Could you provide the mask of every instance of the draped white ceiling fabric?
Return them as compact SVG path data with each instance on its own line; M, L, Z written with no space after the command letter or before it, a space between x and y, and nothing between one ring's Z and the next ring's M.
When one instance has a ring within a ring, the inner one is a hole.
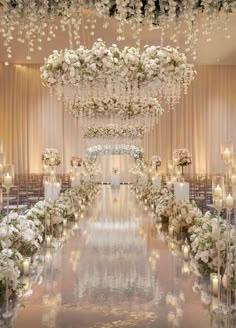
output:
M65 111L60 103L55 97L50 95L48 89L42 86L38 65L11 65L7 67L0 65L0 138L3 139L4 149L7 155L7 162L15 164L17 173L41 173L41 162L40 157L43 150L47 147L55 147L62 153L62 163L59 172L68 172L70 158L75 155L84 157L86 152L85 142L82 136L82 132L78 122ZM145 158L150 159L152 155L160 155L163 160L162 171L166 172L167 160L171 158L174 149L184 147L189 148L193 156L193 163L188 172L197 173L214 173L222 171L223 165L220 159L220 145L227 139L233 140L236 148L236 135L234 131L236 124L236 66L198 66L197 70L198 74L189 89L187 96L183 96L181 102L175 110L167 111L162 116L158 125L145 137L144 146ZM115 165L111 159L111 165ZM125 155L123 160L127 161ZM105 168L109 164L104 164ZM118 165L122 167L123 163Z

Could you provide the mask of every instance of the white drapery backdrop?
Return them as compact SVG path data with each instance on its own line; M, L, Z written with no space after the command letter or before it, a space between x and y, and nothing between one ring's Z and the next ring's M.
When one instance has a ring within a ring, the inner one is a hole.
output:
M111 182L112 168L117 168L121 183L124 182L132 182L132 175L130 172L130 168L134 166L134 158L128 155L106 155L104 156L98 156L96 161L99 171L100 171L98 175L99 181L104 182Z
M4 150L7 155L7 161L15 164L17 173L41 173L41 164L40 157L43 150L47 147L55 147L62 153L62 163L59 172L68 172L70 158L74 155L84 157L86 151L85 142L82 137L82 132L77 121L64 111L62 106L54 96L50 96L48 89L42 86L40 78L38 65L11 65L7 67L0 65L0 137L4 143ZM163 158L162 172L166 170L167 160L171 158L174 149L184 147L189 148L193 156L193 164L190 169L191 172L202 173L222 172L223 166L220 160L220 144L227 139L233 140L236 148L236 135L233 130L236 125L236 66L201 66L196 68L198 73L186 96L183 96L181 102L175 110L164 113L159 123L150 134L145 137L144 146L145 158L149 160L152 155L158 154Z

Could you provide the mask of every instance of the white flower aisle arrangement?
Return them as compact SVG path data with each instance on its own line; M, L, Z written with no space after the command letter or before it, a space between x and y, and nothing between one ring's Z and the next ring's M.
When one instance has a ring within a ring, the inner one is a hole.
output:
M217 256L218 248L220 251L220 257L221 261L220 266L222 276L225 272L226 266L226 256L227 258L226 249L227 241L226 224L224 219L220 218L220 239L218 242L218 225L217 218L213 217L210 213L206 213L204 217L200 218L195 226L190 229L190 234L191 248L193 256L193 261L196 262L196 266L200 274L205 275L209 275L210 272L217 272ZM233 227L232 225L230 236L231 239L230 244L231 244L230 251L233 260L234 258L234 237Z
M202 217L202 213L200 209L199 209L194 201L190 202L186 201L178 201L174 200L170 206L171 207L167 210L169 214L169 225L174 228L172 229L177 233L181 232L184 236L188 236L189 234L189 229L196 224L196 220Z
M19 214L15 212L10 212L9 217L9 234L7 239L6 223L7 217L3 216L0 220L0 303L4 301L6 285L6 280L7 270L6 272L7 240L9 249L8 255L9 259L9 290L13 297L19 294L23 286L20 279L21 273L22 262L25 257L32 258L39 250L43 240L43 236L46 228L46 232L50 232L51 225L55 226L53 232L56 236L57 232L56 227L63 223L63 219L66 218L67 220L74 219L75 213L79 214L83 213L88 203L92 201L98 191L98 186L92 182L84 183L79 187L67 190L61 194L55 203L49 203L44 201L40 201L34 205L31 209L27 210L24 214Z
M22 256L32 256L39 248L42 241L42 236L44 228L40 221L36 218L31 220L27 215L19 215L15 212L11 212L9 215L9 227L8 246L19 251ZM5 216L0 223L0 250L6 248L7 237L6 224L7 219Z
M8 279L9 294L10 293L9 297L12 299L16 294L18 290L22 288L22 285L20 281L20 275L21 273L19 268L21 263L23 259L21 255L18 251L13 249L9 249L7 253L7 249L3 249L1 250L0 251L0 304L4 299L5 297L6 283ZM8 261L8 271L7 268L7 259Z
M150 182L144 184L138 181L133 187L140 199L144 202L145 206L150 206L159 219L161 217L164 222L168 222L169 228L171 231L176 232L176 236L184 235L184 237L189 242L191 257L191 270L196 274L202 276L210 276L210 273L217 272L217 256L218 248L220 251L221 264L220 262L221 275L225 275L226 267L227 253L226 255L227 238L226 221L220 217L220 239L218 243L218 226L217 219L209 212L207 212L203 215L201 211L197 206L195 202L179 201L174 200L174 197L171 191L166 188L161 188L157 190L153 188ZM236 284L233 280L234 272L235 253L234 244L234 227L231 225L230 240L230 249L232 261L232 279L231 284L234 289ZM172 236L168 236L168 240Z
M53 148L46 148L43 153L42 156L42 161L44 165L52 167L57 166L59 166L61 162L61 158L58 150Z

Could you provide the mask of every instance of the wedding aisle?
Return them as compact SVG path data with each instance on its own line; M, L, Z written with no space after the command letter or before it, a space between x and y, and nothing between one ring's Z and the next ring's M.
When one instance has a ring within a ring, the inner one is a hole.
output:
M41 283L33 287L25 299L24 308L19 308L16 312L13 324L14 328L32 327L37 328L46 327L67 328L110 328L117 327L121 328L130 327L144 328L171 327L196 327L207 328L211 327L211 319L208 305L203 306L204 298L204 292L193 291L194 282L196 287L196 276L189 274L189 262L184 262L182 258L176 255L172 245L170 251L164 237L151 217L136 200L135 196L129 186L123 186L118 190L113 190L108 186L104 186L89 213L79 222L66 227L64 236L67 240L61 248L56 250L50 249L46 251Z

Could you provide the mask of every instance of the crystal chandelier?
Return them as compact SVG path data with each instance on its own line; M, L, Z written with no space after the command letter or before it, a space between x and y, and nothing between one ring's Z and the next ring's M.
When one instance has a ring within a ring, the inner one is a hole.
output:
M90 49L81 46L75 50L70 50L54 51L52 55L45 59L45 63L41 68L41 76L43 83L49 87L60 98L70 107L79 99L81 105L84 106L94 98L96 104L102 100L108 101L114 96L125 104L133 97L144 98L159 98L164 99L172 108L179 100L182 92L187 92L187 89L194 77L193 65L187 63L186 56L173 47L146 46L142 52L139 48L127 47L121 50L114 44L108 48L102 40L98 39Z
M236 12L236 5L235 0L135 0L104 0L98 1L78 0L0 0L0 32L3 38L3 45L5 46L8 60L12 58L12 49L14 49L15 41L26 44L28 51L27 60L31 60L34 52L42 50L42 45L44 40L49 42L63 31L68 31L70 44L80 45L80 30L89 30L90 35L94 35L96 28L96 21L98 16L104 20L103 27L107 29L109 22L108 17L114 17L117 21L117 40L122 41L125 37L124 31L127 25L131 26L134 38L138 38L144 26L148 26L150 30L156 29L160 29L164 34L169 28L173 28L171 32L171 40L177 41L178 34L184 34L186 47L185 51L192 51L194 58L196 55L194 44L196 43L199 30L198 16L202 14L205 19L202 25L205 34L209 34L214 25L219 25L219 17L225 14L224 25L227 38L228 36L226 19L229 14Z

